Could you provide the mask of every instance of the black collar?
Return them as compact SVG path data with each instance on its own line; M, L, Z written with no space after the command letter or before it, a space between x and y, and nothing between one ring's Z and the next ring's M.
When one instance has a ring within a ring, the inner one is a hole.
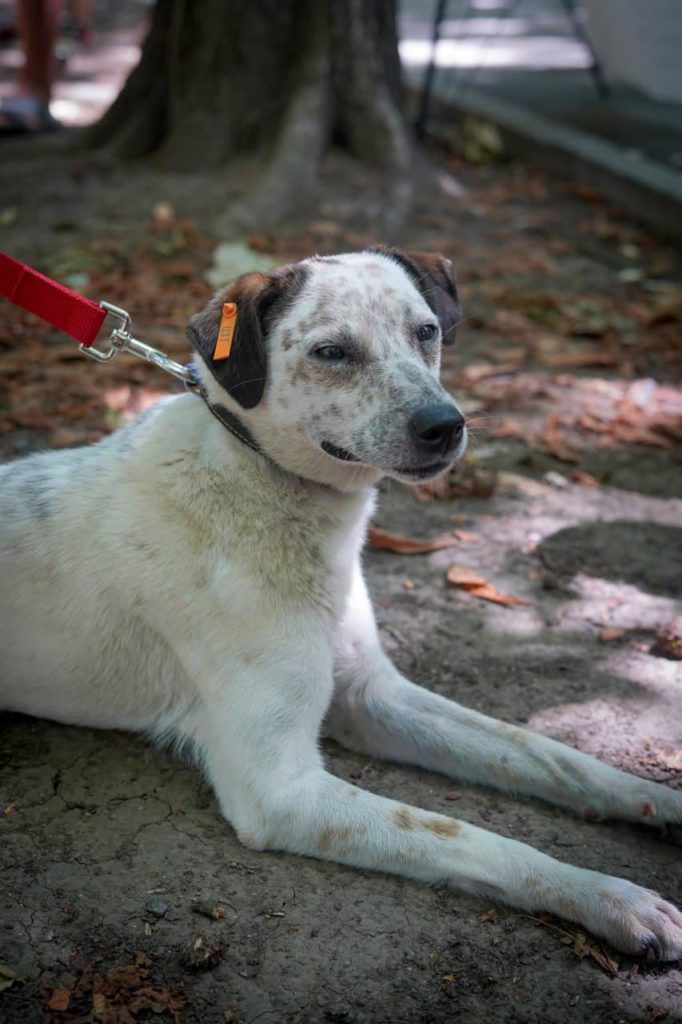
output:
M219 403L212 403L205 388L201 382L195 368L191 364L188 368L192 375L191 380L185 381L185 386L188 391L202 399L213 416L229 431L242 442L255 452L264 454L263 450L246 426L231 412L223 405Z

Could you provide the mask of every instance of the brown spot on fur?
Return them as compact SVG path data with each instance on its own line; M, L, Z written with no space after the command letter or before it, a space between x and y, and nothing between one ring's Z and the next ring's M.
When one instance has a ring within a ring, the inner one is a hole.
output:
M496 727L497 731L505 735L511 740L520 746L526 746L528 743L528 738L524 731L518 728L505 723L499 723Z
M450 838L457 836L461 832L461 827L459 823L453 820L437 817L420 820L419 826L441 837Z
M655 813L655 807L651 802L647 801L642 805L641 809L641 813L645 816L653 816Z
M393 817L395 824L401 829L409 831L413 830L414 826L414 820L407 808L401 808L394 812Z
M580 919L581 913L577 903L572 899L565 897L560 897L555 900L553 908L555 912L569 920L575 921Z
M336 828L330 827L325 827L321 833L317 845L318 852L324 852L328 850L334 842L347 839L351 833L351 827Z
M348 795L352 798L357 798L359 791L356 789L351 789Z
M333 832L333 829L326 827L321 832L317 845L318 852L324 852L328 850L331 844Z

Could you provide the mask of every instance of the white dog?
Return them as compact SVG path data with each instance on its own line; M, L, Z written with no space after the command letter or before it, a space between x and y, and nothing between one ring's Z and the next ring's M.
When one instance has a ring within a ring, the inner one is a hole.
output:
M315 258L265 274L245 275L216 297L189 325L204 402L189 394L165 400L121 431L92 447L32 456L0 470L0 636L3 662L0 703L4 708L84 726L132 729L194 745L227 817L243 843L253 848L283 850L440 883L532 911L550 911L579 923L625 952L670 960L682 957L682 914L659 896L628 881L561 863L527 846L450 818L370 794L327 773L318 745L321 731L352 749L549 800L579 813L657 825L682 822L682 793L617 771L564 745L463 708L404 679L383 654L359 562L365 530L374 505L373 486L384 474L407 483L433 478L450 466L466 447L465 419L438 381L441 340L451 340L460 313L450 264L438 256L375 250L329 258Z

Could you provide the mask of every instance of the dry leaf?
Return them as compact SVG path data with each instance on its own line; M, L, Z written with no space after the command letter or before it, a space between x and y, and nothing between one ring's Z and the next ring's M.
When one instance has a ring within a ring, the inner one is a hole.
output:
M682 749L671 751L660 749L655 750L656 759L655 764L674 771L682 772Z
M93 1014L103 1014L107 1009L107 1002L106 998L102 992L94 991L92 997L92 1010Z
M582 955L591 957L597 963L608 973L613 976L618 975L619 961L608 954L604 948L592 942L590 942Z
M20 984L20 980L18 977L10 968L3 964L0 964L0 993L16 984Z
M500 592L482 576L470 568L454 562L447 571L447 582L458 589L465 590L480 599L507 606L522 605L530 605L529 601L518 597Z
M372 547L398 554L409 555L426 553L441 549L455 546L457 542L455 537L447 536L430 540L422 540L394 534L374 526L370 526L368 533L368 542Z
M453 563L449 568L447 572L447 581L453 586L460 589L470 590L477 587L485 586L487 581L479 574L469 567L461 565L457 563Z
M572 481L582 486L593 487L599 487L600 485L598 480L591 474L583 470L576 468L569 473Z
M495 908L491 908L479 917L479 921L486 923L496 923L497 919L497 912Z
M469 589L471 593L477 598L506 606L526 606L530 605L530 601L518 597L500 592L490 583L483 584L485 585Z
M672 660L682 660L682 616L678 616L659 628L656 633L655 643L651 653Z
M478 543L482 538L476 533L460 529L453 530L453 536L455 536L458 541L466 543Z
M611 627L613 628L606 628L601 631L599 635L599 641L606 643L619 639L626 635L626 629Z
M55 988L53 991L47 1004L49 1009L56 1011L63 1012L68 1009L71 997L71 991L66 988Z

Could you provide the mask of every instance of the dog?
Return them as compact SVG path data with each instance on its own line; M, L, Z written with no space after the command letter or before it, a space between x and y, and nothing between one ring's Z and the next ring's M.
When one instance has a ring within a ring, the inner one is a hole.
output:
M587 928L625 953L670 961L682 957L682 913L655 893L622 879L559 862L533 848L442 815L372 794L327 773L318 743L323 734L352 750L550 801L589 818L611 817L657 826L682 823L682 794L614 769L558 742L468 710L405 679L384 655L361 570L361 549L375 500L373 487L384 475L408 484L434 479L461 457L468 439L464 415L439 382L440 345L452 342L461 312L452 266L440 256L384 249L307 260L266 273L246 274L222 291L189 324L199 392L165 399L124 428L91 447L28 456L0 469L0 626L3 708L87 727L129 729L193 748L240 842L253 849L287 851L446 885L533 912L549 911Z

